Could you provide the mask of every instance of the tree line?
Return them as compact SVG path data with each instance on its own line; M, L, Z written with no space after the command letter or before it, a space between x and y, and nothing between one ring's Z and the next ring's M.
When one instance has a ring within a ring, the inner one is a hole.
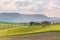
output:
M31 26L34 25L42 25L44 28L46 25L50 25L51 24L47 21L44 21L40 23L38 22L34 22L33 21L29 22L30 27Z

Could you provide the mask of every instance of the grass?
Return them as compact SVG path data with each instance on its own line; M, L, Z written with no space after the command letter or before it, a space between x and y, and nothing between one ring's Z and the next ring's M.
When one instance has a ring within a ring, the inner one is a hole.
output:
M44 32L55 31L60 31L60 25L59 24L55 24L44 27L43 27L40 25L27 26L26 26L19 24L0 24L0 28L5 28L7 29L0 30L0 36L4 36L13 35L18 35L25 34L36 33L40 32L40 33ZM1 25L2 25L2 26L1 27ZM9 25L9 26L8 27L8 25ZM12 25L13 25L13 26L12 27ZM10 28L10 26L11 26L11 27Z
M3 23L5 24L1 23L0 25L0 29L6 29L10 28L19 27L22 25L20 24L9 24Z

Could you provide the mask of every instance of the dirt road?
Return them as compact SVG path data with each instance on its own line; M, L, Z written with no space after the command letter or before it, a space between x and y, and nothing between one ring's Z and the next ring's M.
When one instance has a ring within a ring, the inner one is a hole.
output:
M60 32L48 32L46 33L40 33L34 34L24 35L20 35L12 36L8 36L0 37L0 40L60 40Z

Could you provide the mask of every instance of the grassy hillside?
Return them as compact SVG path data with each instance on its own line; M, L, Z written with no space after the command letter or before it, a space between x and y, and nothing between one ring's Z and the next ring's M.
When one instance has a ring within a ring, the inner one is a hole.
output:
M0 30L0 35L1 36L13 35L26 34L34 33L41 32L54 31L60 31L60 25L59 24L55 24L43 27L40 25L27 26L26 26L19 24L0 24L0 29L2 28L6 28L7 29ZM9 26L8 27L8 25L9 25ZM13 26L12 27L12 25L13 25Z

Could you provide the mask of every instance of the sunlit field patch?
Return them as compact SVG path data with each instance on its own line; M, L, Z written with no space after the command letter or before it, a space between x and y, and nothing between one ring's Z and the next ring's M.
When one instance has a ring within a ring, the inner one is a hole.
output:
M60 25L58 24L54 24L47 26L47 24L44 28L42 25L33 25L31 26L27 25L15 24L0 24L0 28L6 28L1 30L0 31L0 36L5 36L12 35L16 35L27 34L40 32L40 33L44 32L55 31L60 31Z

